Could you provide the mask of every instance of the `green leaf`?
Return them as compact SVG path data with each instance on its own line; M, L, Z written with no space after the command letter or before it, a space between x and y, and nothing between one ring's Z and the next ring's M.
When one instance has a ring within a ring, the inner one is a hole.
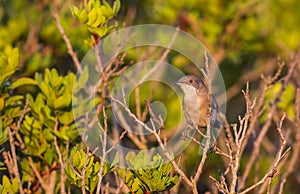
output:
M88 25L88 29L91 33L96 34L101 37L103 36L101 36L102 34L102 29L97 27L89 26Z
M134 165L136 169L145 168L148 162L146 157L144 151L140 151L136 157L135 157L134 161Z
M119 159L119 155L117 152L116 154L113 161L112 160L111 166L114 167L117 163L118 165Z
M73 125L68 126L65 131L67 138L66 140L71 141L75 140L78 136L78 131L76 127L76 124L71 124Z
M14 89L21 86L26 85L37 85L37 81L30 78L24 77L25 78L20 78L16 80L16 81L12 83L12 88Z
M116 0L114 3L113 8L113 13L115 17L118 13L120 9L121 5L120 0Z
M46 162L50 165L51 165L56 155L56 153L51 149L47 149L44 157Z
M5 174L2 179L2 185L3 185L0 189L2 189L2 193L17 193L18 191L18 182L17 178L15 178L11 181L13 182L11 184L7 176Z
M39 86L44 95L48 98L50 96L50 92L49 88L46 84L45 82L42 82Z
M2 179L2 182L4 186L9 187L11 186L11 184L7 176L5 174Z
M78 17L79 10L76 6L72 5L71 6L71 11L74 16Z
M94 156L90 156L89 158L88 156L88 161L86 165L86 168L89 169L92 167L94 159Z
M71 184L76 184L76 180L78 179L76 175L71 168L69 164L67 164L66 167L65 171L67 176L68 182L69 180Z
M7 79L16 71L12 70L14 71L9 71L5 73L1 73L3 74L0 76L0 86L4 85L5 81L7 81Z
M97 13L97 17L94 23L95 24L91 26L95 27L101 27L104 23L108 22L107 21L103 12L101 9L102 8L95 8L95 9Z
M0 145L4 144L8 139L8 129L7 128L3 130L2 118L1 120L0 118Z
M19 52L18 48L13 48L9 54L8 59L8 65L11 67L16 68L18 64L19 60Z
M89 19L88 14L86 10L83 10L79 13L78 18L80 23L85 24L88 20Z
M107 19L111 19L114 15L113 14L113 10L110 6L106 1L103 1L103 6L101 6L102 12L103 10L103 14Z
M14 105L17 103L15 102L22 100L24 97L20 95L15 95L17 96L13 96L9 98L5 101L5 106Z
M134 159L136 156L137 155L133 152L129 152L126 156L125 158L128 165L132 165L134 163Z
M44 138L48 141L52 141L54 137L53 136L53 131L52 133L53 129L52 129L47 128L43 130L42 133Z
M81 153L77 152L73 155L72 162L73 166L77 168L80 164L80 159L81 161L80 154Z
M89 74L88 66L85 66L82 73L79 78L78 81L77 80L74 86L74 92L77 92L84 87L84 86L88 80Z
M97 19L98 16L99 18L98 13L98 12L95 8L91 10L88 14L88 22L87 20L86 24L94 27L98 27L97 26L95 23Z
M46 149L47 151L48 145L47 143L44 139L43 141L42 139L41 144L38 148L37 153L36 151L36 156L42 157L41 156L44 152L45 154Z
M59 109L67 107L70 105L72 97L72 95L68 93L64 94L64 95L59 97L54 103L54 107L55 109Z
M59 121L63 124L69 124L74 120L73 113L72 111L67 111L69 112L62 112L61 116L60 114L59 117Z
M78 152L80 160L80 162L78 166L77 165L77 169L81 170L84 166L85 159L85 155L86 155L84 151L83 150L79 150Z

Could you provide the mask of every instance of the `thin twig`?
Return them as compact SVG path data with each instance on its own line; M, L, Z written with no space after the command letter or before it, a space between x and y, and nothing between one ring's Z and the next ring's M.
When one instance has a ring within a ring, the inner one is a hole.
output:
M239 188L243 188L245 184L245 182L256 159L259 153L261 144L263 140L271 125L273 116L276 110L278 100L284 91L285 88L288 82L292 76L297 63L293 62L292 61L292 65L289 70L287 74L283 79L282 88L277 94L274 101L272 102L271 107L267 116L267 118L257 138L254 143L254 147L252 151L251 155L249 159L243 175L241 180ZM275 75L275 76L267 78L266 81L267 82L264 88L265 88L263 93L265 94L266 90L267 90L269 85L275 81L279 76L282 68L280 68ZM248 130L248 133L250 130L251 132L254 127L254 122L252 121ZM259 100L262 102L263 105L263 100L264 96L261 97L263 98ZM257 118L253 120L257 121Z
M14 143L14 134L12 130L11 130L9 126L8 128L9 140L12 156L13 164L12 162L13 166L13 170L14 174L18 181L18 185L19 191L21 194L24 194L24 192L21 179L20 176L18 168L18 164L17 160L16 149Z
M295 133L295 140L293 144L292 145L292 151L291 156L287 164L285 165L287 168L282 177L281 178L282 181L278 181L280 182L284 182L288 180L289 176L291 176L295 169L298 163L298 159L300 154L300 130L299 132L300 124L300 88L298 88L296 94L294 110L295 112L295 117L293 122L294 126L293 129ZM283 188L283 183L279 185L280 187L278 188L277 186L276 190L282 190ZM275 192L276 191L272 192L275 193Z
M65 187L66 176L65 175L65 163L60 150L57 139L56 135L59 125L59 120L57 116L56 119L54 129L54 137L53 135L54 143L59 159L60 167L61 170L60 175L60 193L62 194L66 194Z
M283 192L283 188L286 182L286 179L283 179L280 184L280 188L278 192L278 194L282 194Z
M98 194L100 194L100 190L103 176L102 174L103 174L105 162L107 155L106 147L107 145L107 133L108 129L107 120L107 116L105 111L105 107L103 105L103 109L102 111L104 119L104 127L103 134L102 151L102 156L100 165L100 169L98 175L98 180L96 192Z
M224 187L224 184L222 184L213 177L211 176L209 176L209 177L215 184L220 192L224 193L229 194L228 189Z
M25 145L19 133L18 132L19 128L20 130L21 124L27 111L29 103L29 99L27 99L25 103L25 105L23 109L19 119L17 123L17 126L13 127L14 131L14 133L20 145L21 150L22 149L25 149Z
M81 65L78 59L77 55L74 51L72 45L63 28L61 24L59 19L58 8L58 4L57 0L54 0L53 5L52 15L55 20L56 24L57 27L59 31L62 36L63 39L66 44L68 51L68 52L72 59L77 70L81 75L82 71Z
M29 155L28 157L29 165L30 165L34 173L42 187L46 192L48 190L48 186L47 185L44 181L38 170L37 170L31 157Z
M262 179L248 188L241 192L240 193L240 194L244 194L252 190L265 182L267 179L273 179L273 178L277 172L277 167L279 163L286 155L290 150L290 148L288 148L285 152L284 150L287 142L282 132L282 124L285 117L285 113L282 117L280 122L277 127L277 130L280 136L281 142L281 144L280 149L274 162L271 169L269 171ZM271 180L270 180L269 184L271 184Z

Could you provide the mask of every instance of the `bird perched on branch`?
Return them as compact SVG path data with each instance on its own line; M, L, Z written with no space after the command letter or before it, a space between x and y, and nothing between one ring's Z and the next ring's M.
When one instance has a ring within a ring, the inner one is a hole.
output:
M209 94L209 90L207 82L204 81L200 78L194 75L187 75L180 78L175 84L179 85L184 94L183 101L183 106L184 114L188 124L193 126L202 128L207 126L208 117L210 120L210 126L219 129L223 127L222 123L218 119L218 115L219 111L218 109L218 105L214 96Z

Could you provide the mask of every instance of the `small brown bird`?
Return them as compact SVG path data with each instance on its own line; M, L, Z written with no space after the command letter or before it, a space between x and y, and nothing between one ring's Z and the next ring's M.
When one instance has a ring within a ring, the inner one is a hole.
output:
M184 94L183 100L183 104L184 114L188 124L192 124L192 126L205 127L207 126L207 118L210 117L210 126L219 129L223 127L222 122L218 121L218 105L213 95L210 97L208 88L207 83L200 78L194 75L187 75L180 78L175 84L179 85ZM209 114L209 108L211 105L211 111Z

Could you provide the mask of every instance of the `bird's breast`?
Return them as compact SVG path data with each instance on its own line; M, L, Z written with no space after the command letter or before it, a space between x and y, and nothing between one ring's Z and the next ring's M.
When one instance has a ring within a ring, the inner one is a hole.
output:
M188 92L190 93L185 93L183 101L183 104L184 112L187 122L192 122L193 125L200 126L205 126L206 124L206 111L207 113L206 102L208 105L208 102L203 101L205 100L200 100L199 97L196 92Z
M207 113L208 113L210 103L210 99L208 98L207 91L202 91L202 92L196 89L196 88L189 85L183 85L182 89L184 93L183 103L184 113L186 119L188 123L190 123L196 126L205 127L206 125L206 119L208 115Z

